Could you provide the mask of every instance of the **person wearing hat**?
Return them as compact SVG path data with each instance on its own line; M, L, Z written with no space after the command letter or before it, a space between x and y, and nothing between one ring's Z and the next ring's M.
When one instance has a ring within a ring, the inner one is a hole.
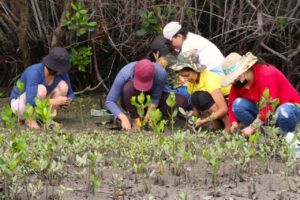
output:
M232 83L232 87L230 92L228 105L229 111L229 118L231 126L231 131L237 129L239 122L247 126L241 131L243 135L247 137L254 133L258 125L266 122L268 113L270 111L275 111L278 115L276 123L285 134L288 133L286 138L291 138L300 120L300 97L297 91L280 71L273 66L268 64L261 64L257 62L258 58L250 52L242 56L237 53L233 52L226 57L222 64L223 69L225 74L221 82L224 87ZM271 100L279 98L279 103L277 108L272 108L272 106L268 105L259 110L257 107L257 103L259 103L263 93L268 88Z
M218 74L223 75L223 71L221 66L222 60L223 62L224 57L220 50L216 46L216 45L200 35L189 32L178 22L173 21L164 26L163 31L163 36L170 41L173 47L176 50L182 53L192 50L196 50L201 60L201 64L206 66L208 71L211 71Z
M172 71L169 67L174 64L175 64L176 60L176 57L174 56L174 52L171 51L169 41L162 36L159 36L161 35L155 37L150 46L150 50L147 55L147 57L151 62L155 62L157 63L165 69L167 73L167 82L163 91L167 93L174 92L176 96L176 107L182 107L182 108L190 110L191 106L188 102L190 98L190 96L188 92L187 91L187 82L173 70Z
M143 59L142 60L130 63L124 66L117 75L105 101L107 107L113 115L121 120L121 124L123 129L128 130L132 128L139 128L139 116L135 107L131 103L131 97L138 96L142 91L150 95L152 100L152 104L148 108L146 115L146 119L149 111L154 107L157 107L164 113L167 108L166 102L161 100L166 98L162 97L165 83L166 83L166 72L161 66L156 63L152 63L149 59ZM121 105L125 111L129 112L132 122L131 124L125 113L123 113L116 103L121 96Z
M57 47L53 47L50 51L48 55L43 58L41 63L35 64L28 67L22 74L20 80L24 85L24 91L20 92L18 88L14 86L10 96L10 103L13 113L19 115L23 119L23 114L26 110L26 104L31 104L29 105L35 106L34 100L36 97L40 99L46 98L50 98L50 103L55 110L59 106L69 106L71 101L71 100L75 98L74 94L72 90L70 80L67 72L70 70L71 65L69 59L69 54L65 48ZM25 120L25 125L31 128L38 129L40 128L35 119L30 120Z
M181 76L185 78L188 82L188 91L191 95L191 101L193 108L194 115L198 116L201 113L205 113L209 115L203 119L199 119L196 123L195 128L199 127L209 122L215 122L211 124L213 125L217 124L221 120L223 123L225 130L229 130L230 126L227 115L228 110L226 102L224 96L228 95L230 90L230 86L224 87L221 86L221 75L212 72L207 70L205 65L201 65L199 61L199 56L196 50L192 50L179 54L177 59L177 63L171 67L173 70L178 71Z

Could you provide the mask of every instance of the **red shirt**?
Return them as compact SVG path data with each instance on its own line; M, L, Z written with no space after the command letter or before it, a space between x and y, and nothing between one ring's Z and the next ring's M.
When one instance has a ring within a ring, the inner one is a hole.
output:
M252 84L249 89L245 88L246 87L241 88L237 88L232 86L230 91L228 104L229 112L229 117L230 123L235 122L233 121L238 121L234 114L232 110L232 104L235 99L239 97L245 98L256 103L258 103L265 89L269 87L269 93L271 99L279 98L279 105L289 102L290 103L300 103L300 97L297 91L291 84L285 76L277 69L273 66L264 64L255 64L253 67L254 79ZM268 111L272 109L271 104L263 108L260 112L260 120L264 122Z

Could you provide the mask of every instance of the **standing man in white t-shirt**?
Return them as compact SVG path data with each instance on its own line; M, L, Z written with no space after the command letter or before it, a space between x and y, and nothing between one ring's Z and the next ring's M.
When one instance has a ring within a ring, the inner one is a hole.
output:
M164 27L163 32L163 36L167 39L171 41L173 48L174 48L182 53L188 51L192 50L197 49L199 56L200 64L206 66L208 70L218 74L223 75L223 71L221 65L221 64L224 59L224 57L220 50L211 42L205 38L199 35L189 32L184 28L182 26L179 22L170 22Z

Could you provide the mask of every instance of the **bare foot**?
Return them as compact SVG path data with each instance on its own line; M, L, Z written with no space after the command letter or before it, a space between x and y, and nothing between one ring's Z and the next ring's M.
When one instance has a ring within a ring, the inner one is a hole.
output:
M37 120L28 120L30 121L26 120L25 123L26 126L30 128L36 129L40 129L40 127L36 121Z

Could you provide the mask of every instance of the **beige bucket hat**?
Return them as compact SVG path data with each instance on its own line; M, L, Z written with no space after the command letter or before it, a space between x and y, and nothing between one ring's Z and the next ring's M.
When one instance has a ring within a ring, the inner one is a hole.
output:
M249 52L242 56L236 52L232 52L234 53L231 53L223 60L222 65L221 63L224 73L224 75L221 80L221 85L225 87L233 83L238 77L240 75L245 72L253 66L257 61L258 60L256 56L255 56L250 52Z

